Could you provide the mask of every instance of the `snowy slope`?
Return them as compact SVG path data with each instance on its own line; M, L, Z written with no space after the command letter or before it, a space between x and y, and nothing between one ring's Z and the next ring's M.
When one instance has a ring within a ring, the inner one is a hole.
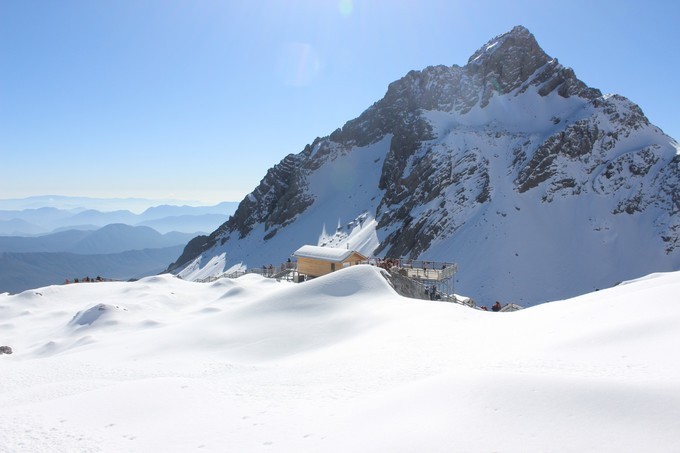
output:
M239 232L233 232L208 252L193 260L189 267L205 269L203 279L207 274L218 275L234 264L242 262L251 267L272 264L276 266L284 262L300 247L306 244L319 245L324 244L345 249L348 243L351 248L369 257L380 243L376 231L377 224L372 216L380 200L373 192L380 177L381 162L389 145L388 138L370 146L352 149L340 159L326 158L308 179L304 193L315 201L304 213L304 222L295 222L294 227L282 228L267 231L264 224L256 224L248 235L241 238ZM224 266L215 266L215 257L219 257ZM205 263L209 263L213 267L205 268ZM183 278L188 278L184 271Z
M0 450L8 452L48 451L53 452L237 451L354 452L437 451L569 452L676 451L680 440L680 360L668 347L680 343L680 273L657 274L570 300L550 303L512 313L484 312L453 304L407 299L397 296L375 267L357 266L300 285L251 276L202 284L163 275L132 283L97 283L47 287L12 296L0 294L0 344L12 346L14 354L0 356Z
M566 159L558 166L563 174L554 176L545 184L520 193L516 185L520 170L515 164L518 150L533 152L550 137L561 132L557 124L539 124L533 116L543 108L565 121L576 123L586 120L598 124L606 122L608 118L582 99L563 99L555 94L544 97L493 97L486 109L472 109L466 124L460 124L458 115L433 112L426 113L438 138L430 143L432 147L440 150L440 165L456 165L454 150L474 149L475 162L485 162L488 199L485 203L461 204L450 203L443 231L421 255L422 259L445 260L452 255L461 264L457 282L461 290L488 304L496 299L528 305L543 302L555 297L572 296L611 286L621 281L638 277L652 270L672 270L680 268L680 253L676 250L669 253L660 226L670 214L678 221L675 205L666 210L654 208L632 214L614 213L618 206L641 193L653 198L659 186L646 187L632 175L628 175L625 186L615 191L602 188L610 181L601 174L618 158L658 140L657 131L652 125L632 130L626 142L612 146L609 157L598 159L596 151L604 154L604 144L597 145L582 162ZM479 179L471 178L445 188L444 200L454 200L462 192L471 198L479 193ZM667 151L651 171L661 172L678 150L667 144ZM418 208L430 216L440 198ZM561 181L575 175L581 179L563 187L551 181ZM544 282L548 288L531 284L535 281Z

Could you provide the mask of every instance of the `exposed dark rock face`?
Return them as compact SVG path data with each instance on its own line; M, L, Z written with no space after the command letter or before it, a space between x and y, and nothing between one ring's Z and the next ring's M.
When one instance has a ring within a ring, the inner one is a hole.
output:
M403 296L415 299L430 300L430 296L426 294L425 289L422 284L416 283L414 280L399 274L398 272L392 271L391 270L382 272L383 277L387 280L397 293Z
M537 150L532 157L521 170L515 182L520 193L536 187L548 180L554 178L558 172L561 161L566 160L576 161L592 154L594 143L601 138L597 125L591 124L587 121L580 121L575 124L549 137Z

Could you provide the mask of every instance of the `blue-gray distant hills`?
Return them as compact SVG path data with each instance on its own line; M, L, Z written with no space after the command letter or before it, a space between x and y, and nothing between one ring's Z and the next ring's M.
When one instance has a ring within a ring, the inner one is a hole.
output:
M93 231L77 230L69 230L36 237L0 236L0 252L25 253L48 252L64 252L89 255L118 253L131 250L153 249L170 247L185 244L195 236L190 233L184 233L174 232L162 234L149 227L143 226L131 226L123 224L112 224Z
M163 205L149 208L139 214L126 210L103 211L78 207L68 209L50 206L34 208L0 210L0 235L9 236L28 236L44 234L66 229L94 230L110 224L120 223L135 226L148 226L163 234L173 231L196 234L212 231L227 220L237 207L237 202L224 202L211 206L179 206ZM0 206L18 206L16 200L0 200Z
M202 203L183 200L167 199L125 198L99 198L76 196L68 196L48 194L21 198L7 199L0 199L0 210L14 210L35 209L47 207L55 208L65 210L74 210L96 209L102 211L130 210L136 212L142 212L150 206L168 205L177 206L200 206Z
M225 221L235 211L236 203L226 202L211 206L184 206L162 205L149 208L139 214L124 209L107 211L86 208L97 200L68 197L33 197L21 200L0 200L0 292L17 292L86 277L120 280L134 279L162 272L192 238L201 233L212 230ZM74 203L83 201L89 202L79 206ZM50 205L40 207L39 201Z
M154 274L162 271L168 260L181 251L185 245L194 235L190 233L181 233L175 232L162 234L149 227L120 224L112 224L93 231L69 230L36 237L0 236L0 292L16 293L28 289L64 282L67 278L71 280L98 276L109 279L126 280Z

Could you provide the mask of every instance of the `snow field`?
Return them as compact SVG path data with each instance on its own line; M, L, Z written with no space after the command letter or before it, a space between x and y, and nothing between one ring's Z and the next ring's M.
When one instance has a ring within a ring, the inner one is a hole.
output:
M398 296L375 267L356 266L301 284L278 282L253 275L201 284L162 275L131 283L85 283L43 288L12 296L0 294L0 344L12 346L15 354L0 357L0 452L285 451L356 451L360 452L531 451L676 451L680 441L680 362L672 347L680 343L680 273L657 274L573 299L545 304L514 313L484 312L453 304L408 299Z

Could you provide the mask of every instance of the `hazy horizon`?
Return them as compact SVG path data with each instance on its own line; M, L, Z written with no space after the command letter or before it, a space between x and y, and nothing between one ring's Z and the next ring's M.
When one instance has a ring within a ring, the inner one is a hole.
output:
M101 211L126 210L138 214L151 207L166 205L179 206L213 206L223 203L239 203L241 200L224 200L213 203L205 203L195 200L184 200L168 198L138 198L134 197L122 198L112 197L108 198L71 196L54 194L44 194L18 198L0 198L0 211L20 211L26 209L50 208L65 209L74 209L78 208L93 209Z

